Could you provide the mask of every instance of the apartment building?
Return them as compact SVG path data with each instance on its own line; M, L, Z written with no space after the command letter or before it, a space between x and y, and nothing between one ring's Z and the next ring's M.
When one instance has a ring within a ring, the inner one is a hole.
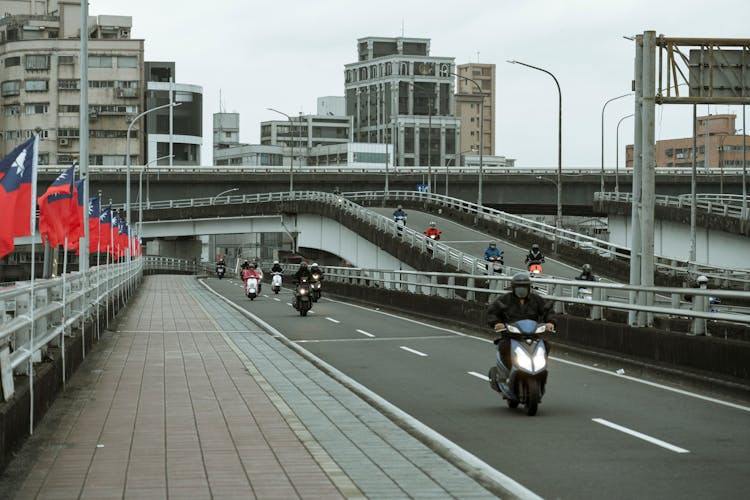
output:
M0 0L0 12L6 13L0 20L0 131L0 154L5 155L40 127L41 131L39 162L43 164L69 164L79 155L80 101L80 0L50 0L24 1ZM144 110L143 40L130 39L132 18L127 16L102 16L89 16L87 29L89 38L89 106L84 112L89 116L89 164L94 165L125 165L128 119ZM140 124L136 124L131 135L131 163L141 163L142 140Z
M717 114L716 115L702 116L697 117L696 130L696 167L702 169L743 168L743 136L736 128L736 114ZM655 147L656 168L691 168L693 159L693 141L692 137L656 141ZM633 145L626 145L626 167L633 167ZM746 161L750 162L750 136L746 136L745 140L748 150Z
M456 115L461 121L461 132L460 143L463 151L478 155L481 143L483 156L493 156L495 152L495 84L496 66L492 64L469 63L457 66L457 73L460 77L456 79ZM485 134L482 141L480 133ZM480 120L484 120L481 127Z
M455 163L460 152L461 121L456 115L454 88L454 58L430 56L430 40L422 38L406 38L366 37L358 40L357 47L358 61L345 65L346 114L353 117L353 142L390 144L395 151L395 164L404 166L427 165L442 166Z

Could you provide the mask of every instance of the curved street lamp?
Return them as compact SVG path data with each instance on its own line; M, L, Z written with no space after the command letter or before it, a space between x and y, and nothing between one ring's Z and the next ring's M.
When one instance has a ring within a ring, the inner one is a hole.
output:
M616 173L615 180L615 193L619 193L619 131L621 123L626 119L634 116L634 114L630 114L622 117L618 122L616 129L616 156L615 175Z
M558 161L557 184L557 208L556 229L553 242L554 246L554 251L557 252L558 240L558 232L562 218L562 96L560 86L556 77L549 71L545 69L527 64L516 60L506 61L512 64L517 64L531 68L545 73L552 77L557 87L559 99L558 112Z
M159 157L146 163L139 173L139 180L138 203L139 212L138 233L139 237L142 233L142 227L143 203L142 196L143 178L143 174L150 164L155 163L161 160L174 157L175 156L171 154Z
M294 129L295 129L293 120L291 116L283 112L273 108L265 108L270 111L275 112L284 116L289 120L291 128L291 150L290 167L289 188L290 194L293 190L294 156L294 144L295 138Z
M236 188L231 188L227 190L223 191L215 196L210 200L210 205L214 205L217 199L221 196L227 193L235 191L237 191L240 189L235 187Z
M602 108L601 117L601 164L600 187L600 192L604 192L605 188L604 183L604 172L605 174L604 165L604 114L606 106L611 102L634 94L631 92L610 99L605 102Z
M481 98L480 111L480 130L479 153L479 164L478 187L477 205L482 206L483 176L483 121L484 97L485 97L480 85L473 79L468 77L451 72L449 74L469 81L475 85Z

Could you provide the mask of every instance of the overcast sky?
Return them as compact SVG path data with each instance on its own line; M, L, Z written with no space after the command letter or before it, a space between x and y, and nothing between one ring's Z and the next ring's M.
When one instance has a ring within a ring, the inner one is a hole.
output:
M557 166L557 94L553 80L543 73L505 62L511 58L550 70L559 79L563 96L563 168L600 166L601 110L605 100L629 91L633 74L634 46L622 37L651 30L673 37L750 37L750 0L742 0L454 0L295 0L277 1L235 0L90 0L90 14L128 15L133 17L132 37L145 39L145 60L175 60L177 82L201 85L204 92L203 165L212 164L212 114L219 111L221 93L224 111L240 113L240 141L259 143L259 121L283 118L265 109L270 106L290 114L315 112L317 96L344 95L344 65L356 61L356 39L368 36L400 36L415 37L431 38L431 55L454 57L456 64L477 62L497 64L496 154L516 158L520 167ZM690 106L657 107L656 139L690 136ZM633 99L627 98L608 104L605 117L605 164L615 166L615 129L618 119L633 112ZM620 163L624 162L624 143L632 143L632 118L621 125ZM715 106L710 113L735 112L740 120L741 107ZM699 114L706 114L706 105L699 106Z

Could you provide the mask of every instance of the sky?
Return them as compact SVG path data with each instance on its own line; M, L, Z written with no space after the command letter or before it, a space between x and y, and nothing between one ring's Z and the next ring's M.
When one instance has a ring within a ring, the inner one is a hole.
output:
M557 167L557 92L553 80L546 74L506 62L516 59L552 71L560 82L563 102L563 169L594 167L601 165L601 112L605 100L629 92L633 77L634 43L622 37L652 30L669 37L750 38L750 1L746 0L560 0L290 0L283 1L231 0L200 1L194 0L89 0L90 15L124 15L133 17L132 37L145 39L145 61L176 61L176 82L202 86L204 100L202 165L212 164L212 114L221 110L240 113L240 142L259 143L259 122L283 118L265 108L273 107L288 114L315 113L317 97L344 94L344 65L356 61L357 39L370 36L404 36L431 39L431 56L454 57L456 64L476 62L496 64L496 154L516 159L518 168ZM691 136L691 106L672 105L656 107L656 139ZM632 97L610 102L605 111L605 166L614 167L617 121L634 111ZM620 128L620 166L624 161L624 145L633 141L633 119L624 120ZM737 113L737 129L741 128L741 107L711 106L710 113ZM698 115L706 114L708 106L700 105Z

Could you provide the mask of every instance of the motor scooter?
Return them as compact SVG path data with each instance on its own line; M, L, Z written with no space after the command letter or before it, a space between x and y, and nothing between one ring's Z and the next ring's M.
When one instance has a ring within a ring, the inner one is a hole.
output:
M525 406L527 415L532 416L536 414L544 394L548 376L547 365L547 348L542 336L547 330L546 323L539 323L533 320L521 320L516 322L507 324L501 334L510 337L510 367L505 366L499 349L496 356L496 365L491 368L488 375L491 388L501 394L509 408L516 408L521 404ZM499 343L500 339L496 339L495 344Z
M216 269L217 277L221 280L223 277L225 273L226 269L224 264L217 264Z
M322 291L322 285L320 277L320 274L316 273L311 274L310 291L310 296L313 302L317 302L320 299Z
M395 216L395 218L394 219L397 227L397 231L399 236L403 233L403 229L406 225L406 222L407 216L405 215L401 216Z
M312 306L312 300L310 296L310 285L306 278L302 278L298 284L296 289L294 307L299 311L300 315L304 317L311 308Z
M246 279L245 286L245 292L247 297L252 301L257 297L259 292L258 287L258 278L251 276Z
M528 267L529 273L532 278L543 275L543 270L542 266L540 262L531 262Z
M282 284L282 273L277 271L272 273L272 290L276 295L280 292Z
M487 271L495 273L502 273L504 264L504 260L502 256L493 256L487 258L488 263L488 267Z

